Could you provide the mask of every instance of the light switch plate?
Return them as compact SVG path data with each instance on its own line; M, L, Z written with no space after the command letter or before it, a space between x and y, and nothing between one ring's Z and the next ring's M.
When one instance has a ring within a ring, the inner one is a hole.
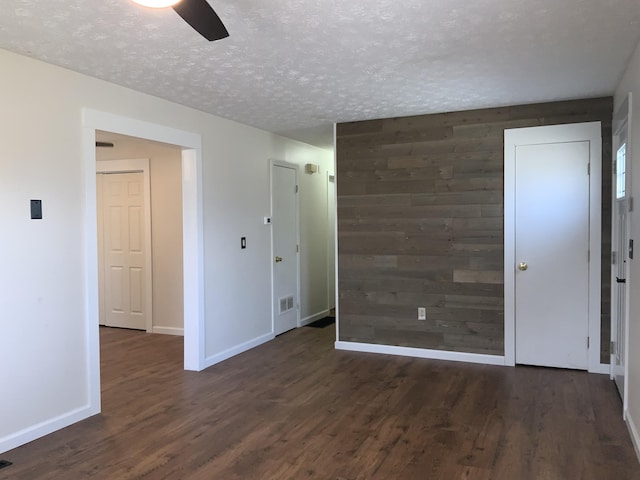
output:
M30 202L31 215L31 219L42 219L42 204L41 200L33 200L33 198Z

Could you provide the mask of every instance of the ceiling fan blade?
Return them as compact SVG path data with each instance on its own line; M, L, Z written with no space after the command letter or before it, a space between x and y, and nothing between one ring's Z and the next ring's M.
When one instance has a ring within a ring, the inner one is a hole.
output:
M172 7L181 17L199 33L209 41L213 41L225 38L229 36L228 32L220 19L213 9L206 0L183 0Z

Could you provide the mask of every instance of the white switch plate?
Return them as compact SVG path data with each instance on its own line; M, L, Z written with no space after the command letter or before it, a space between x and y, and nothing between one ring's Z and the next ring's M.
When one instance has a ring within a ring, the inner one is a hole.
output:
M426 308L424 307L418 307L418 320L426 320Z

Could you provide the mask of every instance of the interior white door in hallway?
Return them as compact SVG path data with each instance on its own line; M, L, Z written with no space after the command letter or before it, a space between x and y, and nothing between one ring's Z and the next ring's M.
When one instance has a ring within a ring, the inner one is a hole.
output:
M147 280L147 271L150 267L147 263L149 244L146 229L146 215L144 175L138 171L133 173L103 173L98 184L98 207L101 211L99 217L100 223L99 232L102 260L101 265L103 304L103 317L100 323L114 327L148 330L148 322L150 315L148 298L150 286Z
M590 256L598 253L591 252L591 201L592 140L580 136L559 142L556 134L568 127L560 125L533 131L530 138L521 139L514 144L513 155L514 179L512 205L507 209L507 180L505 174L505 237L507 233L507 215L513 215L513 256L508 264L505 254L505 305L509 289L506 284L508 275L513 275L513 307L515 334L515 363L533 365L587 370L589 365L590 329L590 275L600 275L600 271L590 272ZM599 339L592 344L599 352ZM505 149L509 143L505 132Z
M299 277L298 232L298 206L297 167L285 163L273 162L271 168L271 181L273 268L273 320L274 333L277 335L297 327L299 320Z

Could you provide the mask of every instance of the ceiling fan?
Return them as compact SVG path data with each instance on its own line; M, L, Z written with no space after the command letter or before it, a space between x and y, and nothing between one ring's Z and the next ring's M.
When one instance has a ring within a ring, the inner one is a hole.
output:
M135 3L152 8L162 8L171 7L192 27L205 38L210 41L219 40L230 36L220 18L209 4L207 0L133 0Z

